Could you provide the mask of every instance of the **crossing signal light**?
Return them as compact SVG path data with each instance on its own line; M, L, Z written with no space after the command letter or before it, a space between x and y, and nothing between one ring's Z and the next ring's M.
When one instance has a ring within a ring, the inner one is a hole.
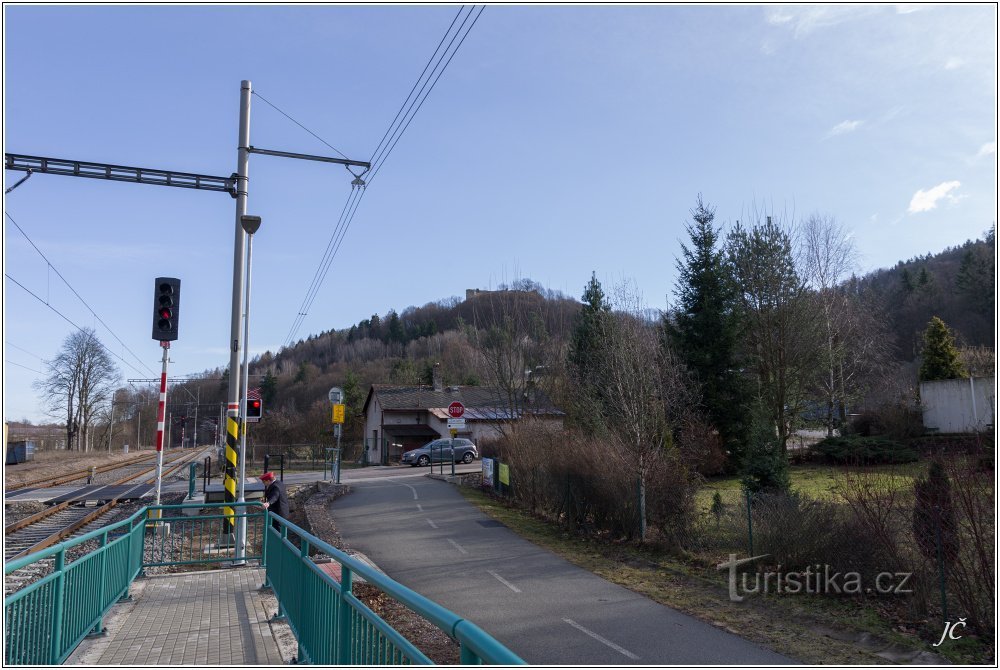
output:
M152 339L160 341L174 341L178 339L178 322L180 295L180 280L175 278L161 277L155 279L154 296L154 311L152 329Z
M262 400L251 398L247 400L246 406L247 420L259 420L262 416Z

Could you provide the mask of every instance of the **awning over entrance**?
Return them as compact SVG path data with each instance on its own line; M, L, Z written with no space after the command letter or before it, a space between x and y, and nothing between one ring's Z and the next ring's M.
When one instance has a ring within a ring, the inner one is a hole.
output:
M426 424L387 424L382 426L385 433L396 438L420 438L435 439L441 437L439 433Z

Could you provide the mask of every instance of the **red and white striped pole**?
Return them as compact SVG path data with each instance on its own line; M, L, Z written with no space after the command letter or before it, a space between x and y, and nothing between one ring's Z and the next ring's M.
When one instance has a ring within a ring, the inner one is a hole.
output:
M167 379L168 352L170 344L169 341L161 341L160 344L163 349L161 379L157 418L157 431L156 444L157 456L155 505L160 505L163 463L163 439L165 424L165 415Z

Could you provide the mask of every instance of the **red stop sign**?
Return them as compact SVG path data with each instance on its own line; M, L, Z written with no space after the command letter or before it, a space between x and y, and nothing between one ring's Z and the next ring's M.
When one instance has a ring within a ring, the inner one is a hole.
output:
M450 404L448 408L449 415L453 418L459 418L463 416L465 410L464 406L461 402L455 401Z

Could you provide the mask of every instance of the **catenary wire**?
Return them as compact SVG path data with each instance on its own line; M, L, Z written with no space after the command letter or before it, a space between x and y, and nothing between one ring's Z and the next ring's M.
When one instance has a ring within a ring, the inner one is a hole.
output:
M5 272L4 276L17 285L30 295L61 317L68 323L82 332L88 332L75 323L36 294L15 279L9 274ZM111 355L119 359L126 365L141 374L145 374L144 372L130 363L122 357L114 352L101 342L99 338L91 335L95 341Z
M154 371L143 363L141 358L134 353L98 315L49 260L8 212L3 213L15 226L41 257L45 260L48 265L90 312L97 320L121 345L128 352L148 370L151 374L155 375Z
M389 125L386 131L373 152L369 162L374 164L376 156L379 152L389 134L392 130L417 87L420 83L437 54L464 8L464 6L459 9L448 28L446 32L442 37L437 47L425 65L423 70L411 89L408 95L397 112L393 120Z
M4 341L6 346L14 348L35 358L39 360L44 362L45 360L44 358L34 353L16 345L8 341Z
M264 102L270 106L290 120L344 158L348 157L314 132L276 106L254 90L252 94L257 96Z
M44 375L46 373L15 362L8 359L3 359L6 364L17 366L35 373Z
M447 62L443 61L452 47L474 11L474 6L464 18L442 54L426 79L392 134L389 144L383 147L380 156L373 161L372 173L366 180L369 185L372 179L384 163L392 149L401 137L418 111L433 89L433 83L429 89L427 87L438 68L445 62L444 66L434 80L434 85L445 70L464 40L464 35L448 58ZM475 22L468 27L470 31Z
M371 174L366 181L370 183L396 145L450 63L486 7L481 6L478 13L453 50L451 48L475 10L475 5L467 14L440 57L414 98L413 94L431 65L465 7L463 6L456 15L406 99L373 154ZM332 247L332 253L324 255L308 289L307 294L285 341L285 346L290 345L309 311L355 216L361 199L366 191L366 186L356 190L358 194L352 207L349 198L345 209L351 209L345 222L342 214L327 246L328 251ZM386 144L388 136L390 144ZM443 61L443 67L438 71Z

